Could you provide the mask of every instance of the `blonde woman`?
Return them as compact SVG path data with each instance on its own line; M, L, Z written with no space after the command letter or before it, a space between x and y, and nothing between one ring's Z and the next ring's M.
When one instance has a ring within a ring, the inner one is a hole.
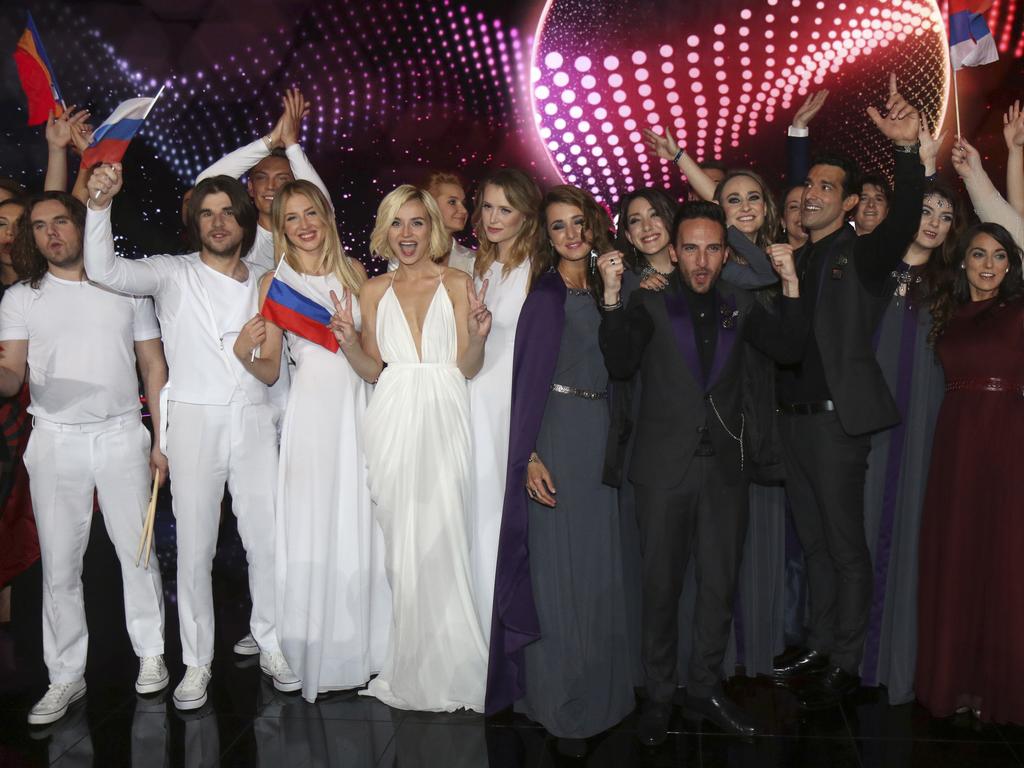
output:
M472 554L474 599L485 638L489 638L499 531L504 500L510 426L513 357L516 326L535 270L534 245L537 234L541 193L532 179L515 168L503 168L492 173L481 183L475 200L472 224L480 244L475 261L476 287L488 284L487 300L493 319L483 368L470 384L470 404L473 441L472 482Z
M455 174L442 171L433 171L426 182L426 189L436 201L442 216L446 230L452 239L450 249L442 263L447 266L461 270L472 276L474 270L475 251L462 245L454 236L464 229L468 220L465 189L461 179Z
M256 377L269 386L278 378L284 333L296 367L284 415L277 488L275 587L278 637L287 662L302 679L302 696L312 703L324 691L361 687L381 668L386 650L389 623L390 598L384 571L383 538L373 522L365 475L365 461L358 429L368 403L369 387L347 361L343 350L333 351L257 315L244 326L234 346L235 353ZM363 267L344 253L327 199L313 183L293 180L279 189L272 210L274 248L289 269L296 289L330 313L332 294L353 305L353 325L359 328L358 296L367 278ZM266 274L260 284L260 306L265 302L273 274Z
M383 198L370 242L374 252L400 263L396 270L366 282L358 298L364 323L361 334L354 329L351 305L340 301L331 326L354 368L376 387L364 421L363 434L374 515L383 531L387 555L387 573L393 596L393 624L385 664L365 693L395 708L428 711L483 710L487 651L472 600L468 508L470 452L469 405L466 382L480 371L492 319L483 302L486 284L478 297L468 274L437 263L447 251L449 239L435 200L425 191L405 184Z

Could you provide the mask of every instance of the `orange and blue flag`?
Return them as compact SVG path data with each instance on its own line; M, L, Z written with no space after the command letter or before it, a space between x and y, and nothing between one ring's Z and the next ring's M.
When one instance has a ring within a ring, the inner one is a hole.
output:
M45 123L51 110L57 118L64 112L64 102L51 64L44 48L32 16L28 12L26 27L17 44L13 57L15 61L20 81L28 103L28 125L33 126Z
M967 67L984 65L998 61L998 50L984 15L992 5L992 0L949 0L949 9L950 60L954 71Z

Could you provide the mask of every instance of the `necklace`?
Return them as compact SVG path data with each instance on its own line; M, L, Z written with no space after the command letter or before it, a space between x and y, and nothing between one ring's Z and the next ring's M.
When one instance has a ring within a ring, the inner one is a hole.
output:
M567 276L563 273L561 269L557 269L558 272L571 295L584 295L589 293L589 289L584 285L582 288L572 284Z

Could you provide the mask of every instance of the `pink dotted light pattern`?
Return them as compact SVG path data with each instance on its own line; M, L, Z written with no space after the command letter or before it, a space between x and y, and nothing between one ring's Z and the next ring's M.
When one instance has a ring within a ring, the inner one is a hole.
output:
M816 0L776 0L713 4L713 8L662 0L549 0L539 22L531 76L536 127L553 165L565 181L583 186L608 201L640 185L668 186L679 176L675 168L647 152L641 129L667 126L696 160L724 157L737 164L765 153L754 152L767 132L774 167L783 148L784 127L808 93L822 87L830 87L831 143L884 166L885 157L872 158L865 107L884 99L884 72L896 71L904 91L936 122L944 113L948 64L943 19L935 3L892 0L857 3Z

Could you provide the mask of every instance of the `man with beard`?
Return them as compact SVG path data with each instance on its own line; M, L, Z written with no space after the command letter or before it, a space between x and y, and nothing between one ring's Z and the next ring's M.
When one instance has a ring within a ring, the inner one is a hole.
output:
M18 221L24 211L24 201L19 195L0 201L0 297L5 288L16 282L18 278L12 262L12 254Z
M110 222L110 202L122 187L121 164L99 166L89 181L90 200L86 223L85 265L92 279L117 290L154 296L171 375L165 391L166 451L173 483L173 510L176 521L178 598L181 640L186 673L173 698L178 709L196 709L205 704L213 654L214 630L211 572L216 546L220 506L226 481L248 559L252 609L250 629L259 649L261 669L272 678L278 691L295 691L302 686L280 652L275 630L274 585L274 504L278 454L276 430L277 410L269 401L268 390L231 351L235 336L257 309L259 272L240 258L251 248L256 234L256 212L239 181L222 175L199 182L190 200L189 228L194 242L200 245L199 253L132 260L116 256Z
M15 265L25 281L8 288L0 306L0 396L17 395L28 374L34 428L25 454L42 562L43 584L43 652L51 685L28 715L30 725L53 723L65 714L70 704L84 695L88 636L81 584L82 565L93 513L93 491L97 492L105 526L121 564L127 629L141 666L135 690L148 694L165 688L169 679L163 660L163 606L159 568L137 569L135 559L149 500L151 471L166 475L166 461L141 422L136 361L148 396L154 404L167 377L158 324L150 300L119 294L87 281L82 250L85 209L80 202L64 192L46 192L27 201L14 248Z

